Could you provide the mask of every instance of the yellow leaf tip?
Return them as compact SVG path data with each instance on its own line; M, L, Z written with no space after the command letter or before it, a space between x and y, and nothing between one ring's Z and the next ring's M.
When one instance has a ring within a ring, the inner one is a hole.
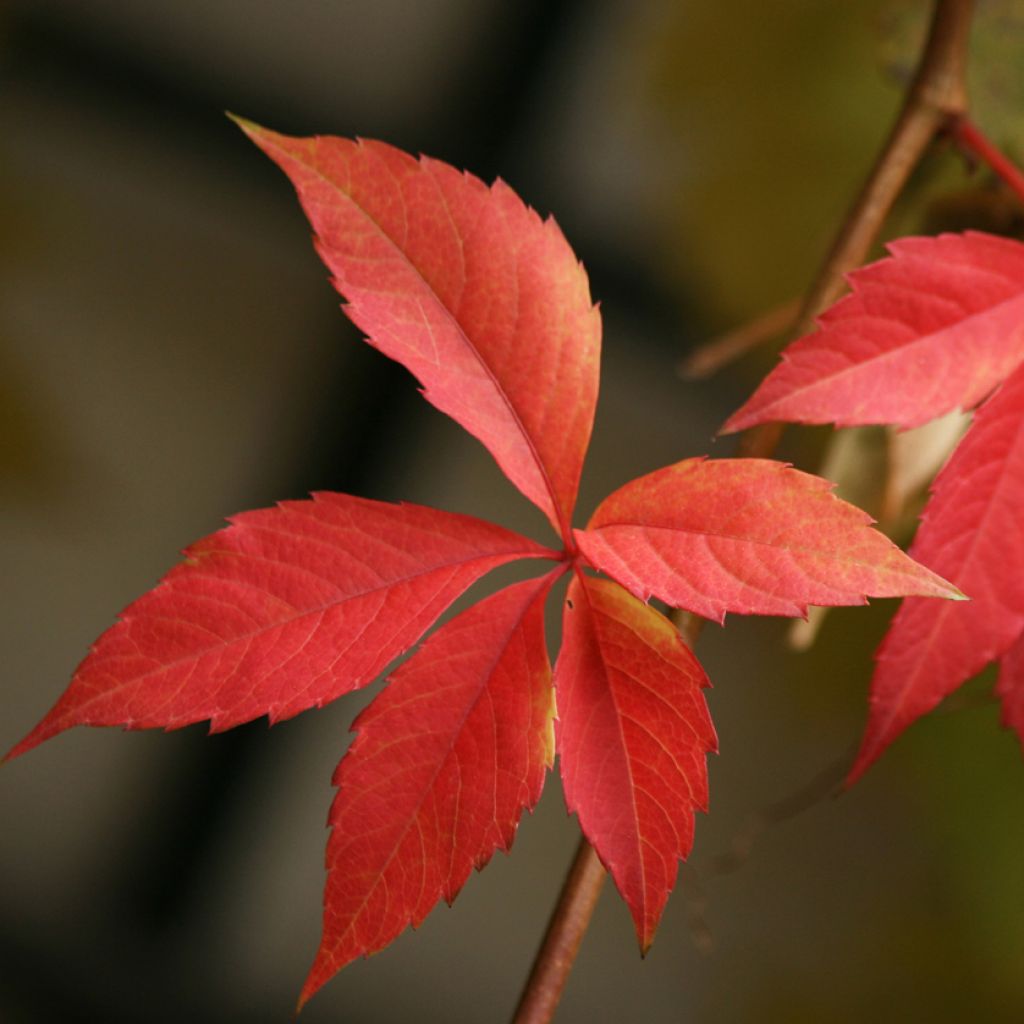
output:
M970 601L970 597L962 592L957 586L934 572L929 572L930 579L928 580L929 586L919 591L919 596L933 597L956 601Z
M959 601L968 601L972 599L965 594L954 584L935 573L931 573L931 588L925 592L924 596L933 596L948 600Z
M252 134L262 130L261 126L254 122L230 111L225 111L225 116L234 123L247 134Z

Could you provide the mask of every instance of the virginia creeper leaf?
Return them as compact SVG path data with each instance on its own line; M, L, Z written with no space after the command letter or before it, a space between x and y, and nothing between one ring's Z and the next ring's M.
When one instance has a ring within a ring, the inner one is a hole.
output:
M716 750L717 742L701 689L708 684L701 666L669 620L613 582L575 573L564 609L562 647L556 663L557 745L567 807L578 814L582 831L595 849L630 909L642 950L649 948L681 859L692 847L694 809L707 810L706 753Z
M698 457L669 466L627 484L601 502L586 529L574 532L583 556L645 602L651 595L719 622L727 612L804 616L808 604L833 605L863 604L866 596L899 596L909 593L949 597L961 596L955 588L912 560L879 532L869 528L870 516L835 497L828 482L774 461L757 459L708 460Z
M1021 527L1024 504L1024 371L1022 367L977 411L974 422L938 477L909 554L957 583L972 600L955 604L908 598L900 608L880 649L871 688L869 721L861 749L849 778L851 784L907 726L934 706L993 659L1001 657L1024 630L1024 532Z
M417 376L428 400L481 440L513 483L545 513L565 544L561 553L472 517L333 494L248 513L186 550L186 559L99 639L56 705L8 758L78 724L173 728L206 719L216 731L262 716L281 720L368 683L418 640L458 595L491 569L519 558L547 558L561 563L544 577L507 587L451 619L394 673L390 683L355 723L356 738L335 772L322 941L298 1005L349 961L382 948L460 890L471 870L511 844L523 810L535 806L557 745L567 803L630 907L642 949L649 947L682 859L692 847L694 810L707 808L706 755L718 745L703 696L706 674L670 622L643 602L651 595L719 621L727 611L803 615L808 604L861 604L867 595L962 595L868 528L868 516L833 497L826 482L766 460L685 461L629 483L602 503L585 531L570 526L597 398L601 323L584 272L552 218L544 221L499 180L490 186L437 160L412 157L384 143L323 137L296 139L238 122L291 179L349 316L373 345ZM979 235L897 243L892 259L855 275L853 297L825 317L820 340L808 339L731 426L790 414L791 407L851 395L865 407L885 391L870 374L883 370L914 418L935 406L976 403L1023 357L1024 247ZM1019 533L1004 572L1006 640L1001 685L1008 724L1021 729L1024 654L1008 648L1024 627ZM1010 444L1004 405L1024 406L1020 382L1008 386L978 414L982 451L952 483L983 489L993 443ZM570 566L575 569L565 606L563 641L553 680L544 636L543 605L552 584ZM1022 461L1017 451L993 470L1019 504ZM930 390L921 383L938 366L940 382ZM586 576L586 562L614 579Z
M476 604L438 629L394 674L388 685L352 725L358 735L336 771L334 782L339 789L331 810L322 944L301 995L299 1006L347 962L385 947L410 923L416 927L442 897L450 904L473 868L483 867L496 849L509 850L522 810L535 806L553 758L553 693L544 633L543 603L560 568L543 578L513 585Z
M1002 702L1002 714L1001 719L1004 726L1015 731L1023 747L1024 745L1024 632L1001 659L999 676L996 691Z
M833 423L844 426L886 423L911 428L954 409L971 409L1024 360L1024 244L977 232L928 238L905 238L889 243L891 256L848 275L852 292L819 317L819 330L791 344L749 401L724 424L723 433L737 431L765 422Z
M242 513L228 526L186 549L186 561L173 569L154 590L129 605L116 625L101 636L52 710L7 756L17 756L64 729L80 724L175 728L208 719L215 732L267 714L273 722L326 703L373 680L395 658L415 642L455 598L490 569L518 558L553 556L528 539L482 520L410 504L397 505L323 492L310 500L285 502L274 508Z
M424 157L419 160L382 142L322 137L295 139L240 121L247 134L290 178L316 234L316 246L346 304L345 311L375 347L407 367L423 384L425 398L482 441L514 484L545 513L561 536L567 537L584 455L589 442L598 388L601 319L591 301L586 275L553 219L542 220L500 179L491 186L442 162Z

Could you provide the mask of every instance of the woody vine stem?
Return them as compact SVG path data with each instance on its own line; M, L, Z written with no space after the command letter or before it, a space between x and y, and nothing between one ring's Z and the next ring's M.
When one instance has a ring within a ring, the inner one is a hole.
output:
M800 336L813 326L814 318L837 298L844 288L844 275L864 262L897 197L929 146L939 137L947 134L968 154L986 164L1024 201L1024 176L989 142L969 119L965 77L965 70L974 0L936 0L927 40L898 117L866 181L841 224L838 233L803 301L795 331ZM607 875L586 838L582 838L513 1019L513 1024L548 1024L553 1017ZM769 457L777 445L783 428L773 423L747 433L740 444L741 456ZM685 640L692 645L698 637L703 620L691 615L678 615L676 621Z

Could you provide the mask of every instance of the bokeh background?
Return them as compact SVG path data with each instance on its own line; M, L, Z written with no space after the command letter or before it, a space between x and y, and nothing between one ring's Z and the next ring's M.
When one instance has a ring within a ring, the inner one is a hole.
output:
M0 7L0 652L0 747L9 748L49 709L87 648L124 605L154 584L184 546L237 511L323 488L421 502L496 519L541 537L545 526L474 442L421 400L409 375L362 344L339 311L288 183L222 115L229 109L285 132L375 136L511 183L535 208L554 213L588 269L606 321L602 396L580 513L628 478L686 456L734 451L713 433L771 363L768 348L707 382L683 381L676 364L706 338L801 293L889 126L929 5L895 0L834 4L805 0L190 0L11 0ZM734 619L700 638L722 753L711 762L712 803L648 959L640 961L626 910L608 887L565 994L560 1022L1016 1021L1024 1018L1024 777L1017 743L999 728L985 677L962 699L916 726L850 794L829 796L862 726L872 656L894 604L832 613L810 652L790 651L784 621ZM363 695L270 729L262 721L210 739L202 725L171 734L75 729L0 771L0 1021L280 1022L287 1019L318 941L328 783ZM304 1022L490 1022L510 1015L578 838L553 775L538 811L523 821L512 857L499 856L456 900L382 954L350 966L310 1003ZM1024 11L1011 0L980 2L972 74L981 124L1011 150L1024 151ZM1015 230L1019 215L995 186L940 148L916 180L889 231L966 225ZM792 432L782 454L812 469L830 432Z

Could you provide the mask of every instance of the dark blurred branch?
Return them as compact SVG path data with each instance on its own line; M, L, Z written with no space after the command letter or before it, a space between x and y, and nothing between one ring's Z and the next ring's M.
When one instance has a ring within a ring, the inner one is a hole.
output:
M716 337L699 347L680 363L679 372L685 378L693 380L708 377L752 349L767 341L789 332L801 312L802 300L794 298L775 307L751 320Z

